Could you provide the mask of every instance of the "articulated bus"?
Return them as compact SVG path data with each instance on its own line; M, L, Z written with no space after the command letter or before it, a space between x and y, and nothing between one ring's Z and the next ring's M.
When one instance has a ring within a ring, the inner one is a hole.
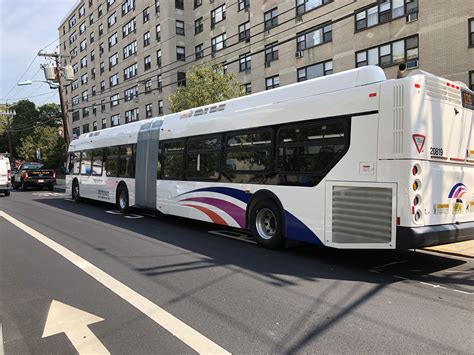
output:
M408 249L474 239L474 117L473 94L465 84L451 81L419 71L398 79L388 80L380 67L368 66L178 113L84 134L69 144L70 174L66 177L67 191L76 200L85 198L115 203L121 212L133 207L249 230L258 243L269 248L283 247L286 239L308 242L335 248Z

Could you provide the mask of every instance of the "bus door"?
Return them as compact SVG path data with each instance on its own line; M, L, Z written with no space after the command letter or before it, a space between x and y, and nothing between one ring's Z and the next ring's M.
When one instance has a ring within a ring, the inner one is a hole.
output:
M158 120L153 122L149 122L142 125L138 134L136 158L135 189L135 204L140 207L145 208L156 209L156 200L157 192L156 188L157 184L157 171L158 159L159 135L163 120Z

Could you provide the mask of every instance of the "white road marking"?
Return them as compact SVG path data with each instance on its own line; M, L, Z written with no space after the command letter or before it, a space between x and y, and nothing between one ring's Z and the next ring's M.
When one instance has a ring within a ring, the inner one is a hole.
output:
M420 282L421 284L433 287L434 288L448 289L446 287L436 284L432 284L424 282Z
M128 219L139 219L144 218L144 216L135 214L130 214L123 216Z
M452 290L455 292L456 292L464 294L470 295L474 294L474 293L469 292L455 289Z
M43 338L63 333L66 335L79 354L111 354L108 350L89 328L88 325L103 321L104 319L89 313L55 300L52 300L50 307L42 336Z
M3 211L0 211L0 217L4 218L11 223L62 256L83 271L140 311L179 339L198 353L213 354L230 354L230 353L171 314L152 302L148 299L103 271L94 265L68 249L16 219Z
M108 210L105 212L111 214L116 215L120 215L123 214L119 211L115 210Z
M33 192L32 195L35 196L49 197L62 196L66 195L65 193L51 192Z
M393 275L393 277L404 280L408 280L408 278L403 277L395 275Z
M391 263L383 264L384 265L374 267L373 269L379 269L389 266L402 263L406 263L408 261L402 260L404 261L389 262Z

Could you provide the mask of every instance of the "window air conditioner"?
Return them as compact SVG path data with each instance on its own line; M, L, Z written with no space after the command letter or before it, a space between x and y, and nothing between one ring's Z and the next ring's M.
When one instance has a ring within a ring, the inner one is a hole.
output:
M417 60L414 60L406 62L406 64L407 70L411 70L414 69L419 68L419 61Z
M302 51L298 51L295 53L295 57L298 58L302 58L304 56L304 52Z

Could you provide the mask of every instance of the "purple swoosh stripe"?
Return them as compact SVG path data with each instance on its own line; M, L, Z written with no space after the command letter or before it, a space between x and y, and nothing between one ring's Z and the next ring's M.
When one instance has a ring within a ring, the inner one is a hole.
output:
M241 228L245 228L245 224L246 211L239 207L234 204L227 201L214 198L202 197L195 197L191 198L184 199L180 201L192 201L205 203L216 207L220 209L228 214L238 223Z

